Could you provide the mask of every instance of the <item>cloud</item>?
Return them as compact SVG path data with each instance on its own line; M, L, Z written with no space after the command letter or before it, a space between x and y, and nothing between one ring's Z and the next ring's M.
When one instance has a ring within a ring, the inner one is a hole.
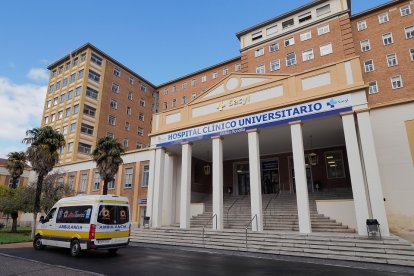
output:
M43 64L47 64L50 62L46 59L42 59L39 61Z
M28 146L23 144L19 145L17 142L17 144L9 147L0 147L0 158L2 158L7 159L7 155L11 152L13 152L18 151L16 152L24 151L26 150Z
M49 75L45 69L39 68L31 68L28 73L27 76L30 80L39 81L48 81L49 77Z
M2 120L0 130L0 147L5 147L3 142L7 141L7 144L14 142L20 143L25 136L26 130L40 126L41 119L47 88L48 87L34 84L16 84L5 78L0 76L0 117Z

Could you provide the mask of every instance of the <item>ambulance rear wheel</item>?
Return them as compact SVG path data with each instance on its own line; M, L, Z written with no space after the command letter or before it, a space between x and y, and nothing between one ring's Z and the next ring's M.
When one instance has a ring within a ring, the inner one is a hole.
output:
M33 245L34 249L39 250L41 250L45 248L45 245L42 244L42 238L40 236L36 236L33 242Z
M72 257L76 257L80 255L81 251L81 247L79 242L78 240L74 240L71 242L70 249L70 253Z
M118 250L119 249L108 249L109 256L110 255L116 255Z

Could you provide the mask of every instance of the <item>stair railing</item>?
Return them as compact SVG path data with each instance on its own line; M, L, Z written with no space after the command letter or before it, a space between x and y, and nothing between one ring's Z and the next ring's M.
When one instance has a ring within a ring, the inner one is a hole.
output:
M231 205L227 211L226 213L227 223L229 223L229 213L230 211L240 198L236 198L236 199Z
M247 249L248 241L248 229L251 224L252 224L253 220L256 220L256 230L258 230L258 220L257 215L256 213L247 225L246 224L245 231L245 245Z
M215 215L211 216L207 223L203 225L202 234L203 245L205 242L205 228L215 217L215 222L216 222L214 226L215 226L215 229L217 229L217 214L213 214Z
M264 212L265 226L267 226L267 222L266 215L267 210L270 205L271 202L277 198L280 192L280 190L279 190L275 193L277 194L274 194L268 202L265 208L263 214ZM270 209L270 215L272 215L271 210L273 209Z

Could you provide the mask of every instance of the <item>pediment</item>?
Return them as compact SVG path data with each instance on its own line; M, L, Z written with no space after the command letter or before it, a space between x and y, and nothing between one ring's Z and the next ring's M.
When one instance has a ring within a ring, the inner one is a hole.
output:
M236 93L243 90L259 85L264 85L268 83L277 81L288 77L290 75L269 75L243 74L239 74L233 73L206 91L191 102L191 104L196 104L208 100Z

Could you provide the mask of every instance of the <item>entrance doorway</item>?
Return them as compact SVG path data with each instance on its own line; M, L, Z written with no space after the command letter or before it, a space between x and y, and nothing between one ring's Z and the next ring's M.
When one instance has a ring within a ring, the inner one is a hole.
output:
M295 178L294 170L293 157L291 156L288 157L289 169L290 189L290 193L296 193L296 189ZM313 192L313 179L311 167L308 163L305 163L306 169L306 175L308 190L308 192ZM308 157L308 156L306 154L305 159L306 161Z
M250 180L249 169L249 165L250 164L247 163L243 164L237 164L236 167L237 181L238 195L249 195L250 193Z

